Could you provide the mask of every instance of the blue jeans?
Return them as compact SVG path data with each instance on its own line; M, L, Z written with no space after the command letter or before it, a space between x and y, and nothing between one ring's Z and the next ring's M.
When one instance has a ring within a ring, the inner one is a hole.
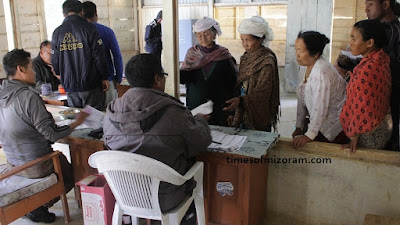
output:
M104 111L105 109L104 105L105 95L102 89L101 88L98 88L87 91L79 92L69 92L67 95L68 106L71 107L83 108L84 106L89 105L101 111Z

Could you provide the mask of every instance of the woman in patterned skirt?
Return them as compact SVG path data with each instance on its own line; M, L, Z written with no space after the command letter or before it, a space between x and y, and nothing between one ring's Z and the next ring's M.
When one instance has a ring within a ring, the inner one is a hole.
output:
M363 59L354 69L350 76L350 80L347 87L346 100L340 115L340 119L344 132L351 140L349 146L351 154L355 152L357 147L371 148L376 149L383 149L391 135L392 123L390 113L391 75L389 66L390 60L389 56L384 52L382 48L387 41L385 33L384 25L377 20L364 20L356 23L353 27L351 33L350 46L350 50L353 55L363 55Z

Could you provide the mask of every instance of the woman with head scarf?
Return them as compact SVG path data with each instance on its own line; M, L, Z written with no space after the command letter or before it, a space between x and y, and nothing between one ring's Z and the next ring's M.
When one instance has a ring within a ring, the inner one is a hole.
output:
M266 20L259 16L253 16L253 17L243 20L238 29L242 41L242 45L246 52L241 56L240 60L239 75L237 83L237 87L240 92L239 97L235 97L225 102L230 105L223 109L227 111L235 111L234 117L229 122L230 126L240 127L246 129L252 129L266 131L271 131L272 126L275 128L278 118L278 109L280 104L279 95L279 76L278 72L277 59L273 51L268 48L268 44L273 38L273 33Z
M371 148L376 149L384 149L391 135L392 129L392 121L390 113L390 98L392 81L390 69L390 57L384 52L383 47L387 44L387 39L384 25L377 20L370 19L357 22L352 28L350 42L350 50L353 55L357 55L361 54L364 58L361 61L350 74L350 80L347 86L346 100L340 115L340 119L344 132L351 140L349 146L351 154L355 152L357 147Z
M186 84L186 101L188 109L192 109L210 100L213 100L213 112L208 124L219 125L226 125L227 115L223 112L224 102L234 96L235 92L235 87L237 72L236 62L230 53L228 49L216 44L215 39L217 35L221 35L221 30L219 24L213 19L206 17L198 20L193 26L193 31L196 35L197 40L199 44L189 49L180 70L180 84Z
M296 128L292 135L294 139L292 141L292 146L297 149L302 147L308 142L313 141L331 142L341 144L345 144L347 140L339 120L340 113L345 100L346 81L343 78L337 71L322 55L325 47L330 41L325 35L315 31L307 31L299 33L295 43L296 56L298 64L301 66L299 72L299 84L297 90L297 94L298 100L297 109ZM306 116L310 117L307 130L305 127Z

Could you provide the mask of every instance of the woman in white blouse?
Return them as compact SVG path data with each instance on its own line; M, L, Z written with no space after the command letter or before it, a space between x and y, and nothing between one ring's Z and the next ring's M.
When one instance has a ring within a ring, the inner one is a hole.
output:
M322 56L325 45L329 43L329 39L326 36L315 31L308 31L306 32L300 32L295 43L296 56L298 64L301 66L299 73L300 80L297 90L298 101L297 110L296 128L292 135L293 139L292 146L297 149L300 148L311 140L344 144L348 141L343 132L339 119L340 113L345 100L346 83L333 66L326 60ZM308 130L303 129L307 116L309 116Z

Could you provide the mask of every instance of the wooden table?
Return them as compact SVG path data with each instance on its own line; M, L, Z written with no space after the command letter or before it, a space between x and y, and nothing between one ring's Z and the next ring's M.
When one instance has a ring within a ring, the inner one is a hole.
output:
M70 136L56 142L67 144L69 145L71 161L72 165L74 169L75 182L76 182L92 174L98 174L97 169L90 167L88 163L88 159L92 153L106 149L105 148L102 140L95 140L82 138Z
M251 131L244 131L237 135L246 135L247 139L242 148L245 152L228 153L206 152L200 155L199 160L205 162L204 181L204 192L206 219L208 225L249 225L262 224L266 210L266 194L268 173L266 160L261 163L233 163L233 158L237 159L246 160L259 158L263 159L267 159L267 148L275 143L275 140L264 147L258 144L265 141L257 141L267 132ZM89 156L93 153L105 149L102 140L96 140L87 136L83 137L79 137L72 135L57 142L69 144L70 148L71 160L74 169L75 179L77 181L89 175L97 173L96 169L91 168L88 163ZM230 183L233 188L232 194L225 194L216 189L218 182ZM256 148L257 154L251 154L251 148ZM231 129L226 133L233 132L233 128L220 128L222 129ZM219 128L211 125L211 129ZM232 160L228 161L227 156ZM80 196L76 196L78 201Z
M227 162L227 156L232 158L233 154L206 152L199 157L199 160L204 162L205 166L204 177L204 193L206 222L210 225L250 225L263 224L266 208L268 168L268 163L252 164L236 164ZM217 190L217 182L228 182L232 184L234 190L232 195L222 195ZM234 155L235 158L250 159L247 157Z
M41 95L42 98L45 103L46 104L62 106L68 106L67 101L67 94L54 93L54 94L47 96L43 96Z

